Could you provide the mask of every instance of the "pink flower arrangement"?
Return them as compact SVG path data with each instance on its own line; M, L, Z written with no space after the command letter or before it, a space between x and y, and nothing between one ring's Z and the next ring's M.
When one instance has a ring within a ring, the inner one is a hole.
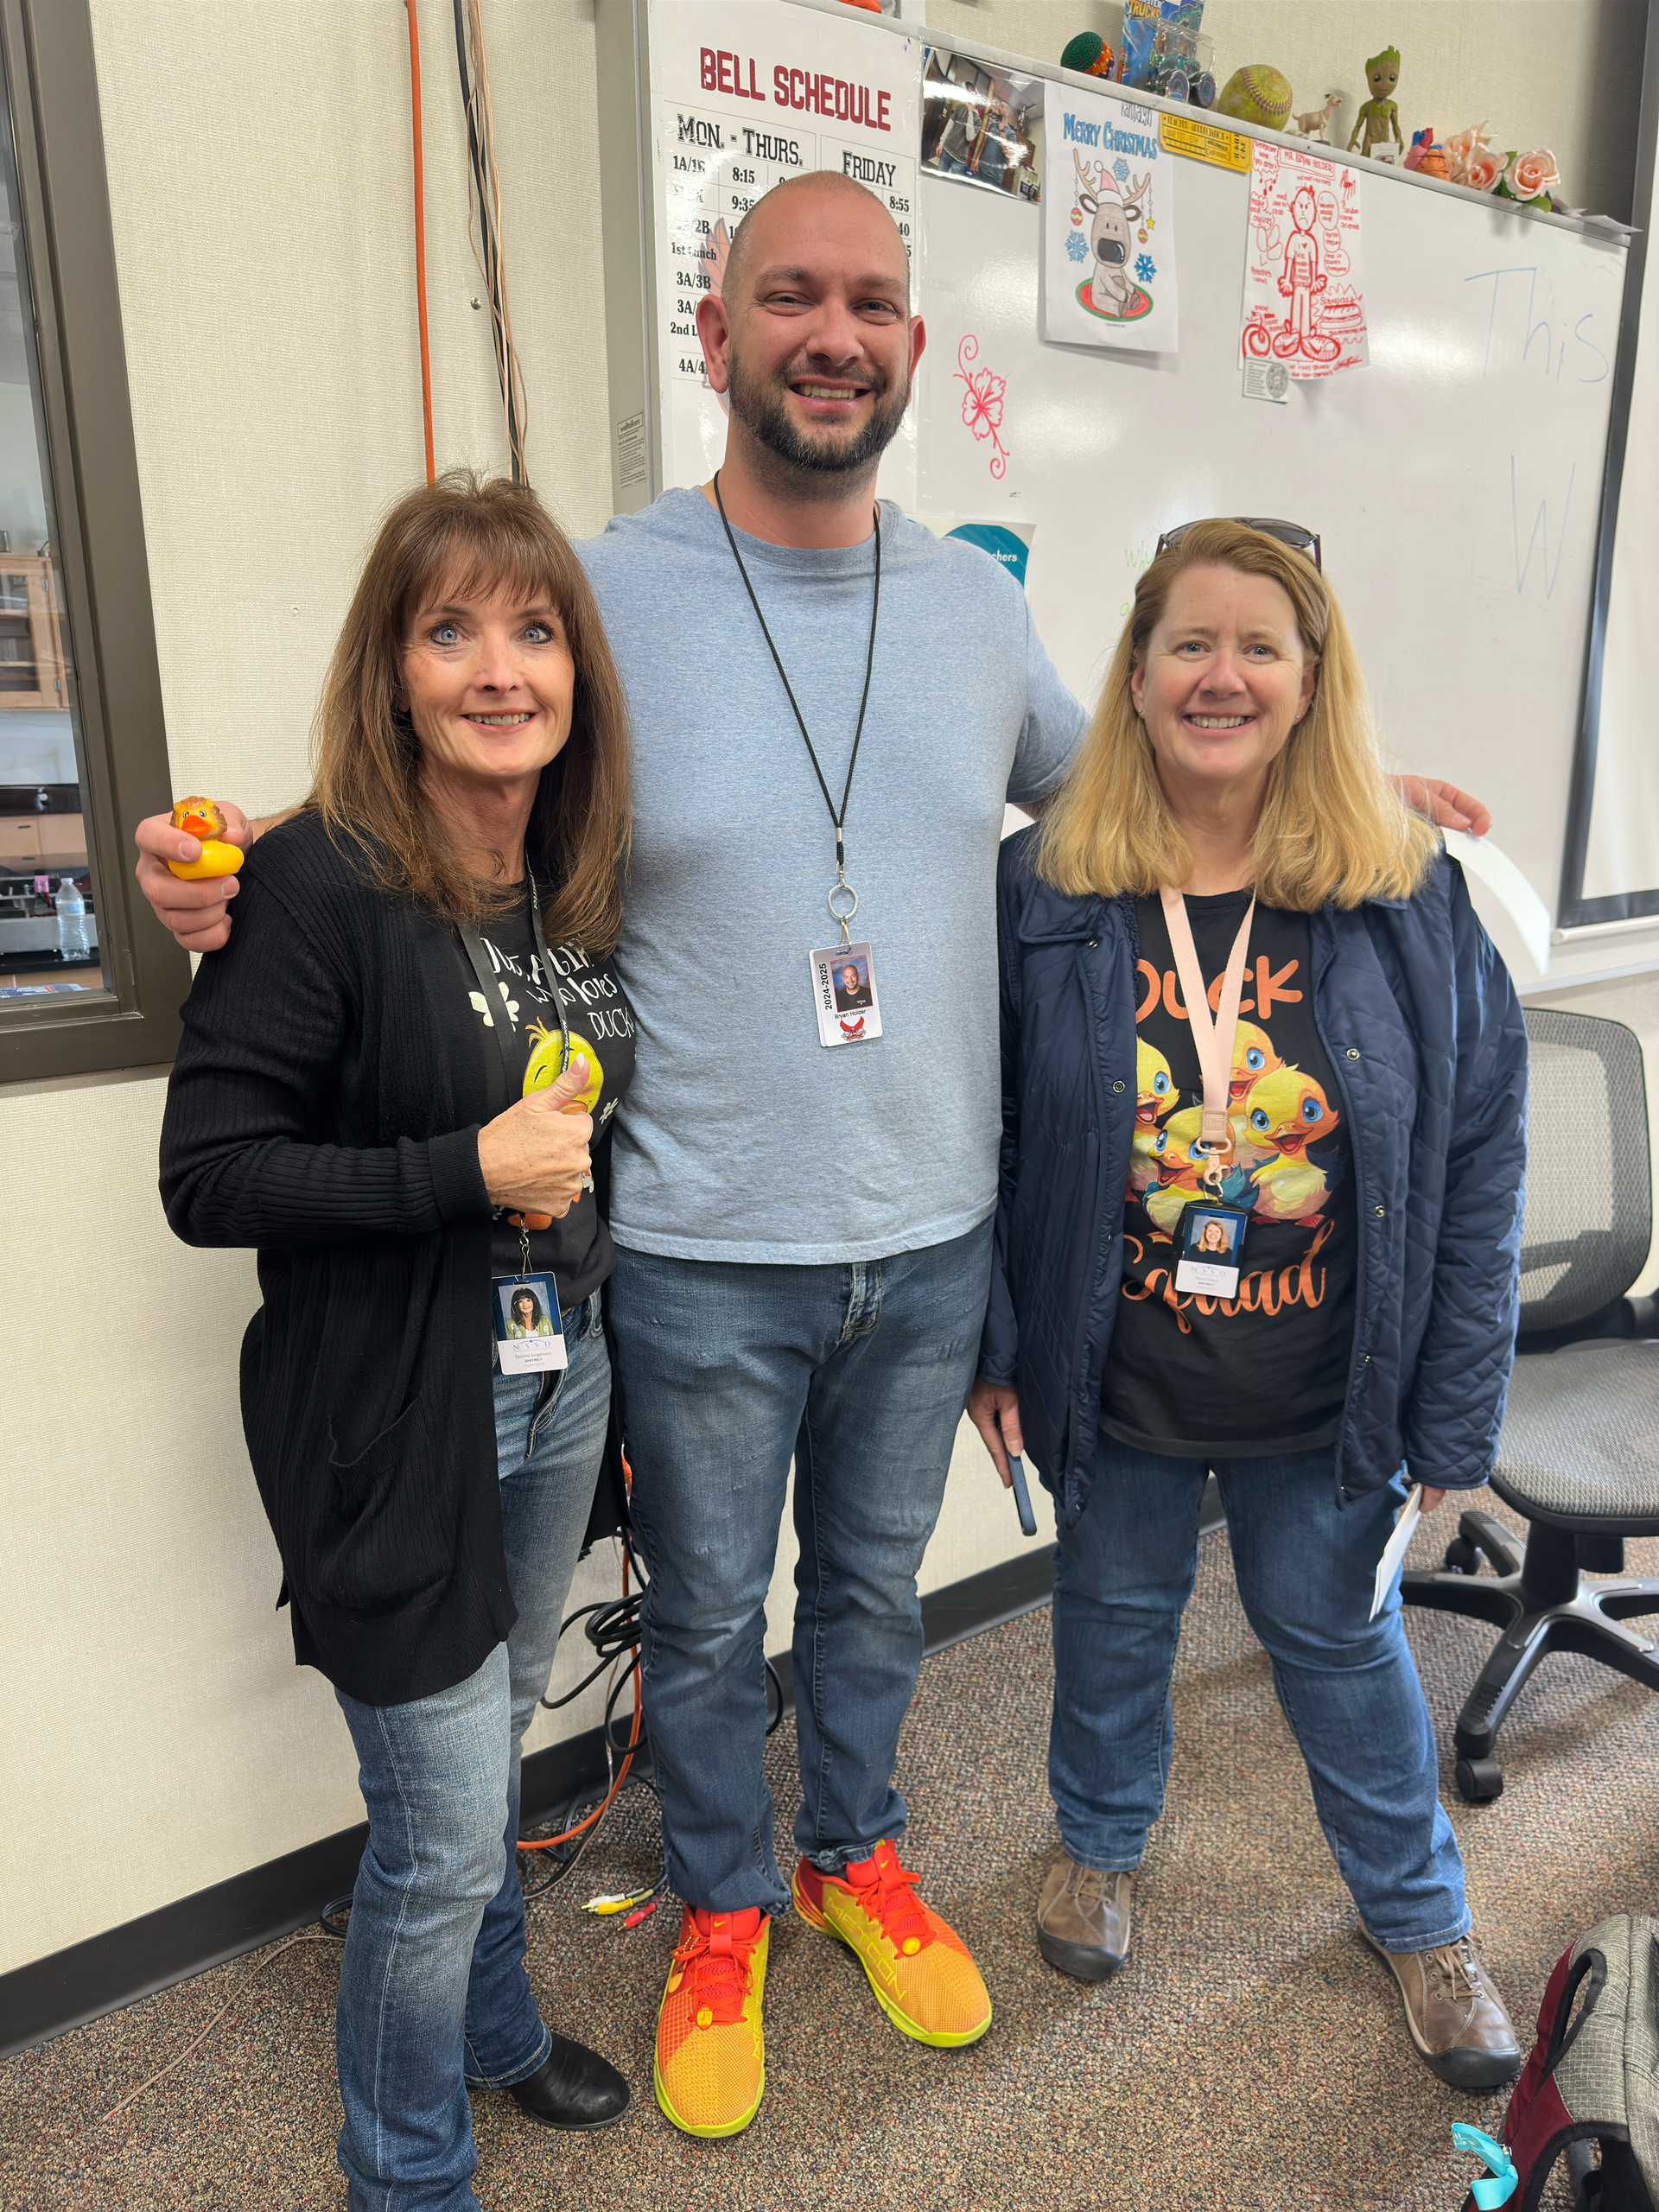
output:
M1465 170L1473 157L1488 154L1488 124L1484 123L1447 137L1444 143L1451 181L1466 183ZM1502 164L1497 163L1494 169L1494 179Z
M1492 191L1503 172L1505 157L1494 152L1488 143L1489 124L1483 123L1446 138L1445 147L1450 180L1478 191Z
M1560 180L1554 155L1546 149L1523 153L1510 153L1506 156L1503 173L1494 188L1496 194L1525 204L1548 204L1549 193L1560 186Z

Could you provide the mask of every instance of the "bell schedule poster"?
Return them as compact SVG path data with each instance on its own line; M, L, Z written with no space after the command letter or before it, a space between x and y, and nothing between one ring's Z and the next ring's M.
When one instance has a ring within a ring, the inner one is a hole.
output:
M694 319L699 298L721 284L733 232L750 207L778 181L816 169L836 170L868 188L891 211L914 261L922 42L857 21L734 0L657 0L651 11L656 217L656 283L665 486L704 482L724 457L726 403L708 386Z

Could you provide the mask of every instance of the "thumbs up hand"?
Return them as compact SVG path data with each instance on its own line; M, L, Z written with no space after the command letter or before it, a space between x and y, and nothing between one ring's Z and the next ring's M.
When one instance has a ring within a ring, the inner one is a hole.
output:
M584 1178L591 1173L589 1147L594 1122L578 1103L589 1082L589 1062L578 1052L554 1084L520 1098L480 1130L478 1140L479 1160L487 1194L493 1205L511 1207L526 1215L528 1227L546 1226L532 1217L563 1217L580 1196Z

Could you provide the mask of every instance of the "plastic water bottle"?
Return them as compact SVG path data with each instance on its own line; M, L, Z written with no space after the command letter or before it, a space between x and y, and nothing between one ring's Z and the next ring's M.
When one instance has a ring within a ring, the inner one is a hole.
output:
M60 880L55 899L58 945L60 956L65 962L86 960L92 954L86 921L86 901L73 877L67 875Z

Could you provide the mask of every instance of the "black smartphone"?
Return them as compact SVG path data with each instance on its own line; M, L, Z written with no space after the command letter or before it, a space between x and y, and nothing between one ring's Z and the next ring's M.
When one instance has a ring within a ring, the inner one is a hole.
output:
M1012 1452L1007 1454L1012 1480L1012 1486L1022 1532L1028 1537L1037 1535L1037 1526L1021 1459Z

